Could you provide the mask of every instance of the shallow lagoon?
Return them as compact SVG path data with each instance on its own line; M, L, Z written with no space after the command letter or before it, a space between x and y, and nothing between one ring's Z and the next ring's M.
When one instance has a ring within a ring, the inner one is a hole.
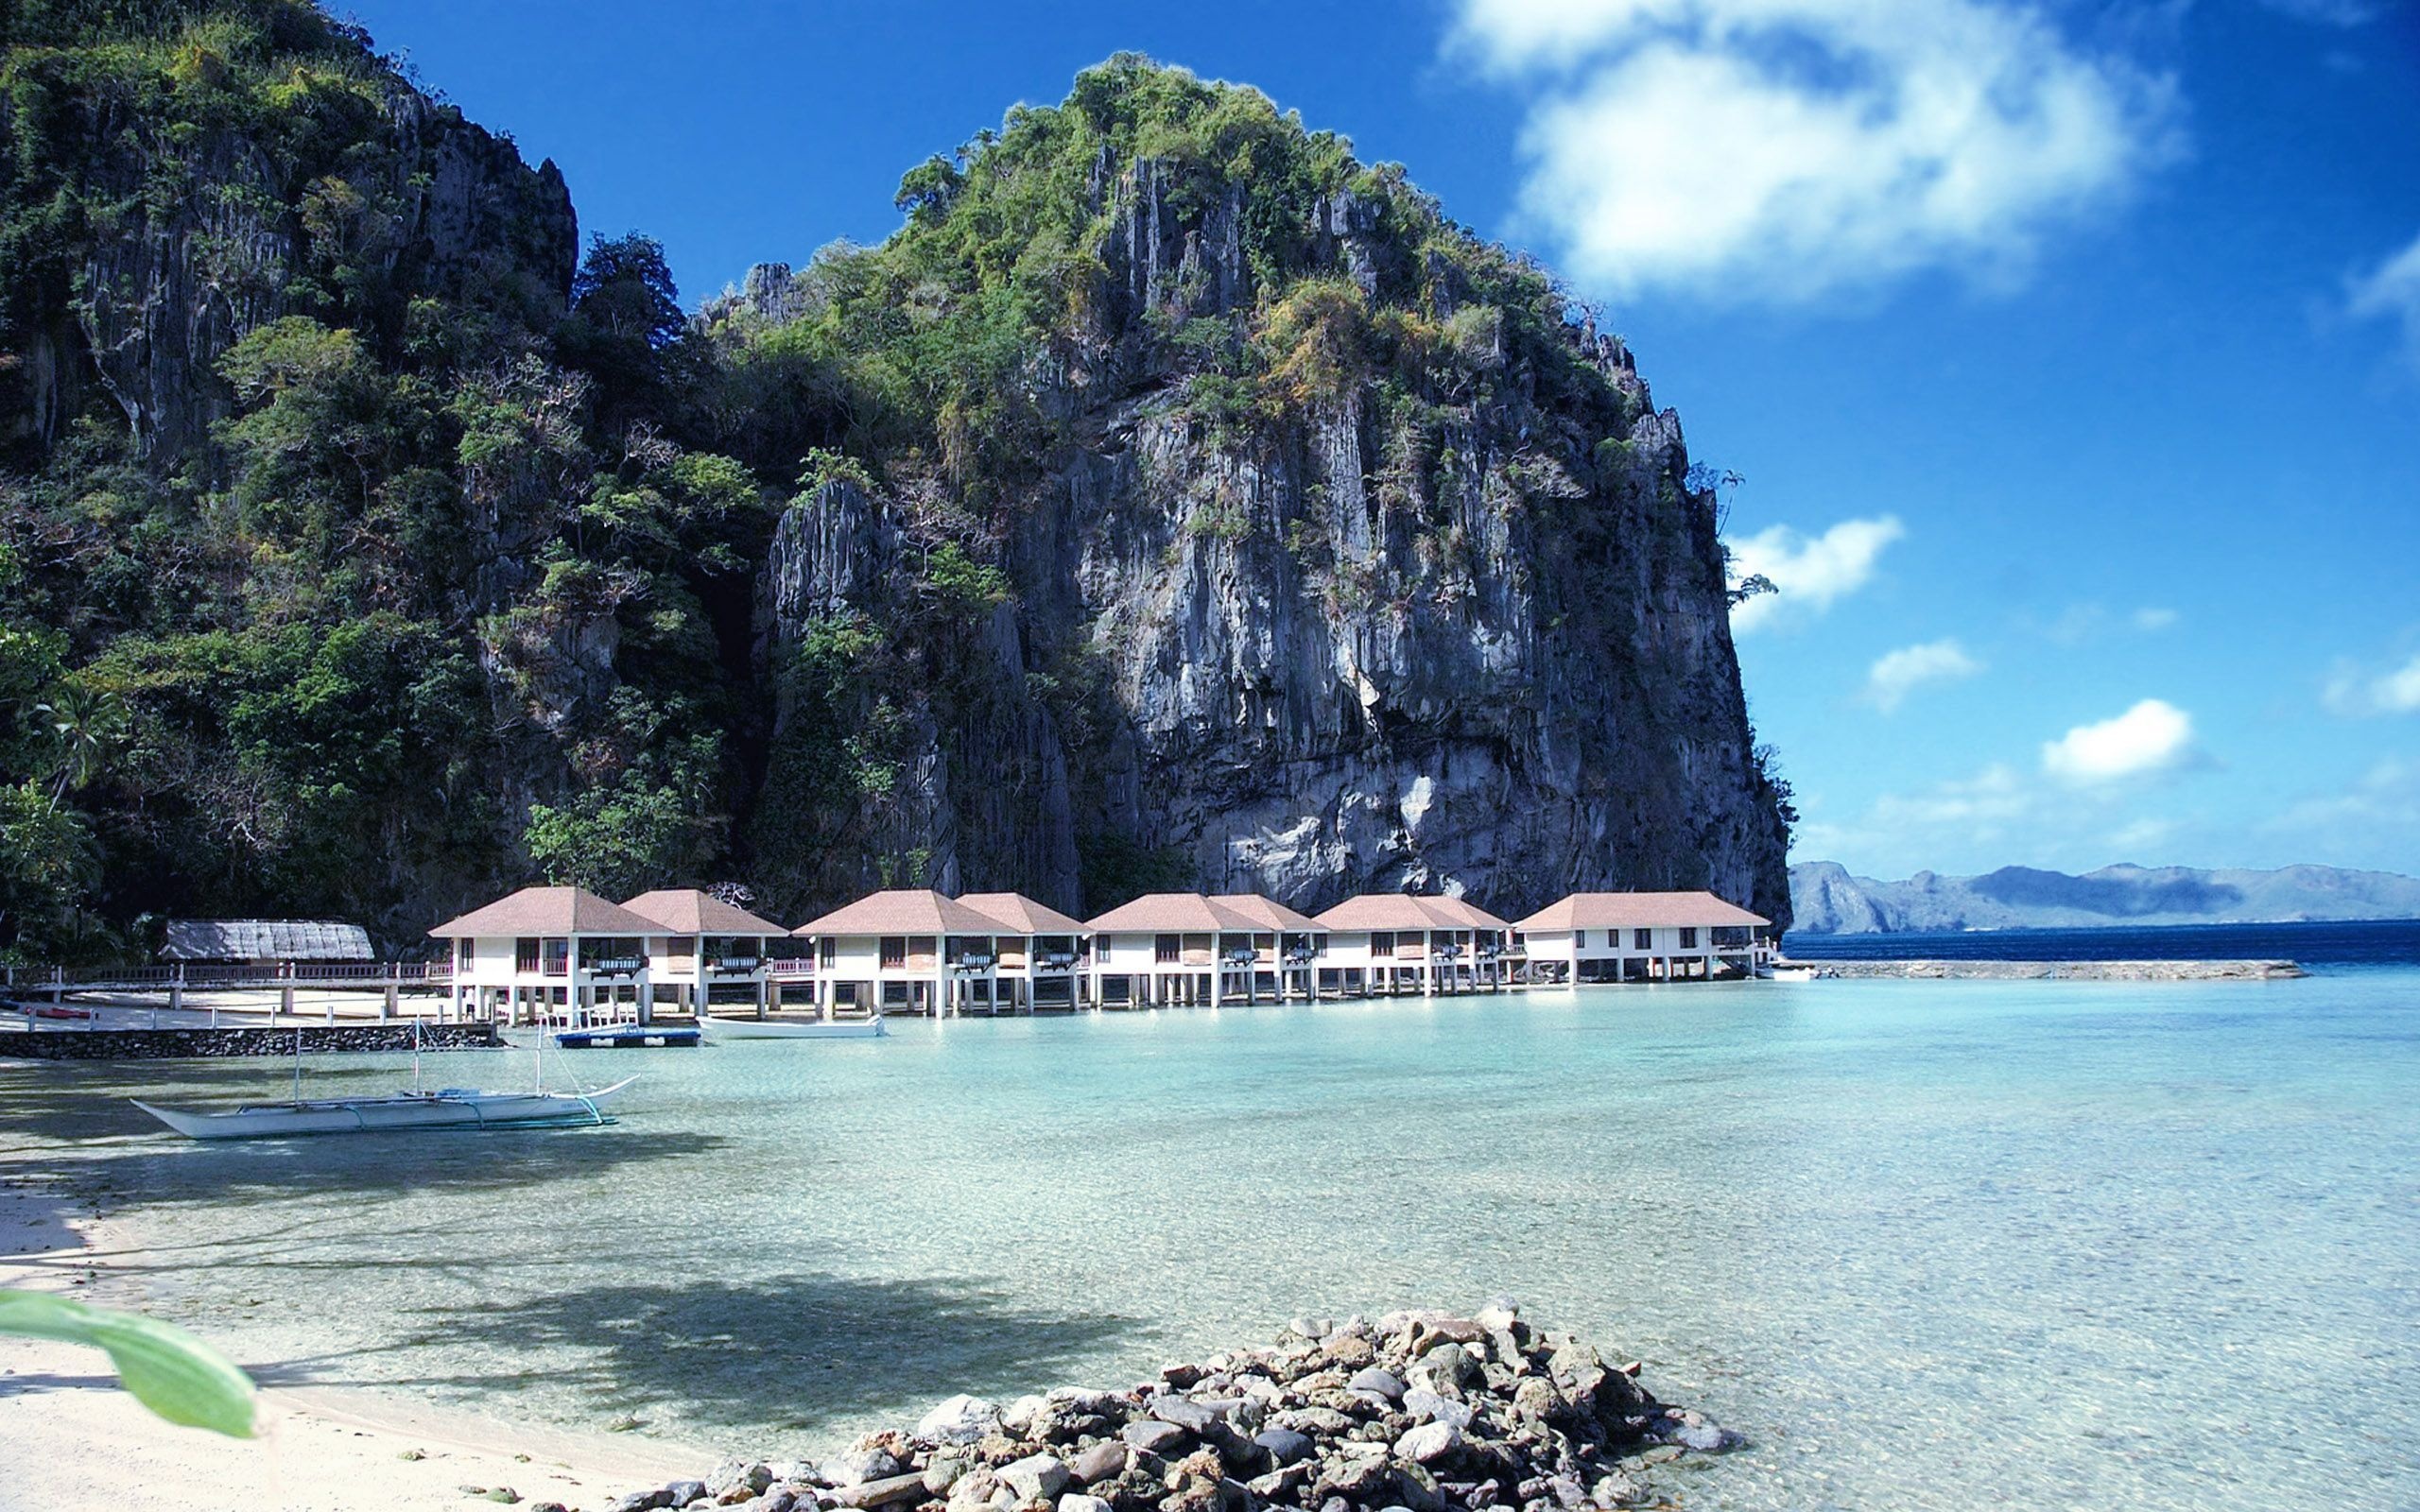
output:
M592 1428L624 1413L705 1444L810 1451L960 1389L998 1395L1059 1382L1124 1383L1184 1353L1271 1335L1288 1316L1515 1296L1534 1316L1647 1360L1650 1383L1746 1433L1755 1448L1689 1480L1692 1507L2410 1507L2420 1491L2420 971L2370 969L2270 985L1850 982L1602 989L1478 999L900 1025L885 1042L782 1042L548 1058L592 1082L642 1072L621 1123L597 1130L191 1146L154 1137L111 1093L233 1100L283 1091L277 1062L0 1070L0 1175L53 1166L44 1143L100 1138L88 1178L144 1240L153 1305L219 1337L270 1377L367 1382ZM530 1072L523 1053L429 1057L432 1077L503 1085ZM318 1061L313 1091L390 1084L396 1065Z

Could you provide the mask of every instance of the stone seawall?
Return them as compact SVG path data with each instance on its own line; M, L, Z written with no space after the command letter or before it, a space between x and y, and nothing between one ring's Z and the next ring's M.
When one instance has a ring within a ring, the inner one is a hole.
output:
M1780 960L1773 963L1776 972L1806 972L1818 979L1841 978L2124 981L2278 980L2299 978L2308 974L2295 962L2282 959L2225 960L2046 961L1958 960L1937 959L1850 959Z
M281 1027L55 1030L0 1034L0 1057L48 1059L143 1059L292 1056L299 1037L303 1053L395 1053L414 1049L415 1024L405 1022ZM493 1023L422 1023L418 1029L418 1048L432 1051L498 1048L503 1043Z

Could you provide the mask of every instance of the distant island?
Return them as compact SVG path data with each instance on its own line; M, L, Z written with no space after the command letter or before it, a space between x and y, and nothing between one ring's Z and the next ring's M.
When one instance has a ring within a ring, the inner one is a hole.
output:
M2420 878L2306 864L2270 870L2112 866L2079 875L2012 866L1976 876L1954 877L1925 871L1897 882L1855 876L1837 862L1793 864L1789 872L1794 933L1813 935L1948 932L2015 929L2420 919Z

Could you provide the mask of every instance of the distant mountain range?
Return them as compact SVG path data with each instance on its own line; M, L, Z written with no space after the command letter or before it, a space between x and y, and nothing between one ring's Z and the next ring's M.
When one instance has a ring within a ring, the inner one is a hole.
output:
M1968 878L1924 871L1900 882L1856 877L1836 862L1810 862L1789 868L1795 934L1921 933L2006 929L2420 919L2420 879L2392 873L2305 865L2267 870L2113 866L2080 875L2014 866Z

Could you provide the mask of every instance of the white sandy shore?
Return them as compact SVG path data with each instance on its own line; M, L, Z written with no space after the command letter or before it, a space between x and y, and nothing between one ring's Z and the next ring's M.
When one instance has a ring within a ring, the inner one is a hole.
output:
M710 1469L710 1453L657 1440L562 1434L474 1415L442 1411L357 1389L327 1385L264 1391L260 1400L261 1435L248 1442L174 1426L153 1418L116 1386L104 1354L70 1345L0 1338L0 1512L69 1512L86 1507L119 1512L406 1512L493 1506L463 1488L510 1487L527 1503L550 1501L595 1510L614 1494ZM112 1268L139 1259L127 1230L78 1196L71 1160L51 1180L0 1186L0 1285L66 1292L95 1302L141 1309L144 1299L131 1276Z

